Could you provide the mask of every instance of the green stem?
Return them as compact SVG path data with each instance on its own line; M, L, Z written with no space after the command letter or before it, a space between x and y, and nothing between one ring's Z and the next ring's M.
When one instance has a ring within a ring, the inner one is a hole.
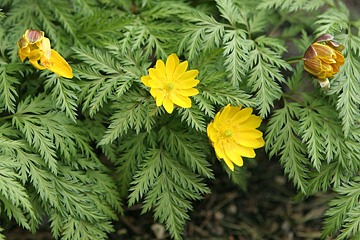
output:
M298 103L302 105L304 107L308 107L308 106L304 104L304 103L299 100L288 94L284 94L282 95L284 99L284 101L286 101L285 97L286 98L293 100L293 101Z
M288 64L297 63L304 57L302 56L295 56L297 57L292 57L284 59Z
M289 64L297 63L301 61L300 59L296 59L298 60L285 61Z

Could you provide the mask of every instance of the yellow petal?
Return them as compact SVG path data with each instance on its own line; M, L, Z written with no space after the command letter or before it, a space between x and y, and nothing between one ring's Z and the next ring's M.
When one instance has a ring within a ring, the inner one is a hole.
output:
M157 106L161 106L163 103L164 98L166 94L166 93L167 92L163 91L160 90L157 95L156 98L156 104Z
M234 171L234 167L233 162L227 157L229 156L224 155L223 159L224 161L231 171Z
M323 70L325 73L325 77L332 77L333 69L331 65L323 62L322 66ZM322 75L321 73L320 75Z
M235 137L237 138L233 138L237 143L245 147L255 148L259 148L263 146L264 145L264 141L259 139L253 139L240 136Z
M251 114L252 114L253 110L252 108L245 108L241 110L234 115L233 120L237 122L235 123L241 123L247 120L247 118L248 120Z
M28 56L30 52L30 48L28 47L26 47L18 50L20 51L18 52L20 60L23 62L24 62L24 61Z
M43 66L41 66L38 64L38 60L34 59L29 59L29 61L36 69L43 70L47 68Z
M25 32L24 37L30 44L33 44L37 42L42 40L44 36L44 32L43 31L35 30L34 30L29 29Z
M164 107L166 111L170 114L173 112L174 106L173 102L171 101L169 97L164 97L163 104Z
M141 81L145 86L150 87L149 83L148 83L150 79L151 81L151 78L148 74L147 76L143 76L141 77Z
M193 96L199 94L199 91L197 89L193 88L188 88L190 89L182 89L178 90L179 94L183 95L184 96Z
M319 58L323 61L329 64L331 63L335 63L336 62L334 58L336 57L335 51L329 46L328 45L324 45L317 43L315 43L312 45L315 50L317 54L317 58Z
M213 122L209 124L207 128L207 134L209 138L212 143L216 143L218 140L218 131L214 126Z
M230 111L228 115L228 118L233 118L236 114L240 112L241 108L241 107L234 106L230 106Z
M163 92L163 90L159 88L151 88L150 90L150 94L155 98L157 98L158 94L161 92Z
M179 77L184 80L189 79L193 79L198 75L199 71L197 70L191 70L187 71Z
M255 152L253 148L247 147L234 143L234 145L232 147L233 151L238 155L249 158L254 158L256 156Z
M71 67L69 65L61 55L55 51L56 50L51 49L51 56L49 61L42 61L41 64L51 71L63 77L68 78L73 78L73 75Z
M248 129L239 129L238 134L245 138L261 138L263 135L264 134L260 131L256 129L252 129L246 128Z
M41 42L41 48L44 53L46 58L49 59L51 58L51 51L50 40L48 38L44 37Z
M174 77L181 77L185 72L188 66L188 61L183 61L185 62L181 62L176 68L174 72Z
M149 81L150 86L153 87L160 87L160 84L164 82L165 80L164 76L163 75L158 69L150 68L149 71L149 75L152 79L152 81Z
M262 120L260 116L251 115L247 120L242 123L238 124L239 128L258 128L261 124Z
M191 106L191 101L189 97L184 96L177 94L173 94L171 97L171 99L174 104L180 106L178 107L186 108L190 108Z
M229 103L228 105L221 110L218 121L217 122L221 123L226 121L227 120L229 115L231 111L231 107Z
M335 74L339 72L339 69L337 65L335 64L331 64L331 66L333 70L332 69L332 74Z
M304 67L306 71L315 76L317 76L323 71L322 68L322 63L320 59L316 58L311 58L309 59L304 61Z
M222 110L220 110L215 116L213 121L214 125L215 128L219 128L220 127L222 122L218 119L220 119L220 117Z
M223 149L222 142L218 141L219 142L214 142L214 147L217 158L220 159L224 158L225 154Z
M162 74L165 79L166 74L166 70L164 62L161 60L157 60L155 68Z
M28 56L30 62L31 61L37 61L41 59L41 56L44 54L38 49L33 49L35 50L31 50Z
M228 158L234 163L239 166L242 166L243 165L243 161L242 157L235 152L231 147L226 147L225 150L226 157L224 159L227 157Z
M343 65L345 61L343 54L339 51L335 50L336 56L336 65L339 67Z
M166 65L166 75L168 80L172 79L173 77L174 72L176 68L179 64L179 60L176 54L174 53L167 58Z
M193 79L188 79L177 83L176 86L177 89L186 89L194 87L199 83L199 80Z

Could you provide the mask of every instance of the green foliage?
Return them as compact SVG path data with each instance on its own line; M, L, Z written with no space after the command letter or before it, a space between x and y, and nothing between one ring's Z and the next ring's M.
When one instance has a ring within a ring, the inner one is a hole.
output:
M154 220L164 224L173 239L181 239L193 202L201 200L204 194L210 193L206 181L214 181L213 166L223 165L231 180L245 191L247 174L260 158L250 162L246 159L242 168L236 167L234 172L218 161L206 134L206 128L221 108L227 105L251 107L265 121L261 129L265 134L265 149L269 158L278 159L288 177L299 191L299 196L308 197L322 191L334 190L338 195L329 204L322 234L324 238L338 232L337 239L359 239L359 179L357 175L360 168L360 81L360 22L346 3L339 0L264 0L259 2L248 0L185 1L130 0L27 0L5 0L0 3L0 208L2 216L15 221L20 226L35 233L44 216L48 216L54 239L106 239L109 232L114 231L112 223L122 211L122 200L127 206L142 203L142 213L153 211ZM171 115L158 105L141 80L160 58L165 62L170 53L176 53L182 62L188 60L188 69L198 69L198 94L191 97L192 108L176 107ZM336 41L344 46L345 63L330 81L330 89L325 94L303 69L301 58L314 39L324 33L334 34ZM19 61L17 42L28 29L40 29L50 39L52 48L59 52L70 65L74 74L74 79L63 78L47 70L37 70L26 59L24 63Z

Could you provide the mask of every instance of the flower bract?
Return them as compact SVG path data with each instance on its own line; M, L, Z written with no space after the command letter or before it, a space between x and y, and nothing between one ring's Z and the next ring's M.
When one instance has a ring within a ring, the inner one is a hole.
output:
M192 70L186 71L188 67L188 62L186 61L180 63L179 59L176 54L172 54L166 59L166 64L161 60L157 60L155 68L149 68L149 75L141 77L141 80L145 86L150 87L150 93L155 98L157 107L162 105L168 113L172 113L175 105L182 108L190 108L192 103L190 97L198 94L200 92L194 87L200 82L194 78L199 74L198 70Z
M27 30L23 36L18 42L19 51L18 54L22 62L27 58L29 58L29 62L36 68L40 70L48 69L53 72L63 77L69 78L73 77L72 69L63 57L58 53L55 50L51 49L50 40L44 36L44 32L37 30Z
M334 77L334 73L335 74L339 72L339 67L343 65L345 61L344 57L341 51L344 47L331 40L332 40L333 36L329 34L324 34L317 38L314 42L307 50L303 59L304 65L305 70L317 78L321 86L325 91L329 88L330 84L328 78Z
M243 108L235 106L231 106L229 104L216 114L214 120L207 126L207 134L215 150L216 155L219 160L223 159L228 167L234 172L234 164L241 166L243 165L243 157L252 158L256 156L254 149L264 146L263 133L256 129L260 126L262 119L258 116L252 114L253 110L252 108Z

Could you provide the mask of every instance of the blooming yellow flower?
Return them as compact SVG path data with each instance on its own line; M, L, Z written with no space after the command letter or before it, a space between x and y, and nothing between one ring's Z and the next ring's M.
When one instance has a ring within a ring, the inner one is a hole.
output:
M258 116L252 114L253 108L244 108L233 106L229 104L216 114L214 120L207 126L207 134L215 150L216 155L219 160L223 159L229 168L234 172L234 163L239 166L243 166L243 161L242 157L253 158L256 156L254 149L262 147L265 143L262 137L263 133L256 129L260 126L262 119Z
M325 91L329 88L330 84L328 78L332 77L339 72L339 67L343 65L345 61L344 57L341 51L344 47L331 40L333 39L333 36L329 34L324 34L317 38L314 42L307 50L303 59L304 65L305 70L316 77L318 81L321 86Z
M44 37L44 32L37 30L32 30L28 29L25 33L22 38L18 42L19 52L18 52L20 59L22 62L27 58L29 58L29 62L36 68L40 70L48 69L53 72L61 76L68 78L72 78L73 76L72 70L68 63L64 59L61 55L51 48L50 41L48 38Z
M144 85L151 88L150 93L155 98L157 107L163 105L165 109L168 113L172 113L175 105L184 108L191 108L191 103L190 96L198 95L199 91L194 88L200 81L194 78L199 74L198 70L192 70L186 71L189 63L186 61L180 63L176 54L171 54L166 61L166 66L162 60L157 60L155 68L149 68L149 75L141 77L141 80Z

